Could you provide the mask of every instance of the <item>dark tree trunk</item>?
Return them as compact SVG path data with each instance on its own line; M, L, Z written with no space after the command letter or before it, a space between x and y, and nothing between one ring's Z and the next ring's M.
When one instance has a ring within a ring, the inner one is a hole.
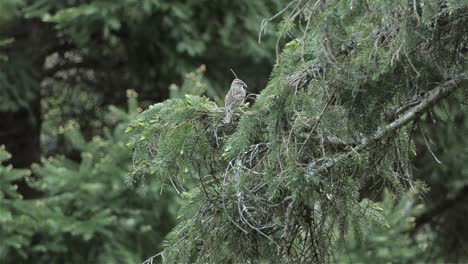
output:
M14 168L29 168L31 164L40 162L40 135L41 121L40 98L38 95L35 100L29 104L29 109L23 108L13 112L0 112L0 145L5 145L7 150L12 156L10 163ZM26 199L31 199L39 197L41 193L29 187L26 183L25 178L16 182L19 193Z
M14 89L19 89L22 102L17 104L15 110L0 111L0 145L5 145L7 150L13 156L9 162L14 168L29 168L34 163L40 162L41 151L40 146L40 138L42 118L41 115L41 96L40 87L42 79L43 64L48 52L49 45L54 44L54 32L52 27L43 24L41 20L33 19L28 20L20 20L12 29L9 33L15 40L15 44L7 49L7 55L10 61L15 63L14 67L19 67L18 70L27 69L28 79L27 88L14 71L10 72L10 79L13 83ZM26 184L26 180L22 179L17 182L19 193L26 199L33 199L39 197L42 193L31 188ZM21 94L23 92L33 96L28 96ZM1 90L6 88L0 87Z

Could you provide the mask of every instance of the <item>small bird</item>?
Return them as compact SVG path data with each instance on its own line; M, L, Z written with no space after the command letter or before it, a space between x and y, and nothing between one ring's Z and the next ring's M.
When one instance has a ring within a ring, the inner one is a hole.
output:
M223 123L227 124L231 122L231 119L235 109L243 103L246 95L246 91L247 85L241 80L236 77L236 79L234 79L228 92L225 97L225 113L223 121Z

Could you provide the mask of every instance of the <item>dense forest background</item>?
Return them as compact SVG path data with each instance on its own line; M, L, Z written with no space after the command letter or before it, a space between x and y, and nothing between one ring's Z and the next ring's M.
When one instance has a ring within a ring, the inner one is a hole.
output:
M468 2L464 0L377 1L331 0L264 0L260 1L156 0L0 0L0 234L0 263L17 263L162 263L463 263L468 261L468 152L468 82L466 57L468 50ZM238 110L232 124L222 124L223 100L233 78L230 68L248 85L247 105Z

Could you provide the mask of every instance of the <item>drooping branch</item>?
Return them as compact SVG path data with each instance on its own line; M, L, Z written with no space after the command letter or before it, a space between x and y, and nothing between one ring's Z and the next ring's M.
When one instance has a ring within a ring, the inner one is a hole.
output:
M419 103L407 110L403 115L384 127L377 130L372 137L364 139L361 144L351 149L351 151L341 154L334 158L322 159L309 165L308 171L311 173L326 170L332 167L339 162L349 157L354 153L358 152L375 142L394 132L414 120L415 120L431 109L437 103L451 94L458 89L464 87L468 87L468 78L467 74L460 74L447 81L442 83L438 86L427 93L425 97L421 98Z
M382 129L377 132L369 141L373 141L381 139L384 136L397 130L412 121L418 118L433 107L437 103L451 94L459 88L463 87L468 85L468 77L466 74L462 74L452 78L452 79L443 83L432 90L428 92L428 93L425 97L421 99L420 103L411 108L401 117L397 119Z

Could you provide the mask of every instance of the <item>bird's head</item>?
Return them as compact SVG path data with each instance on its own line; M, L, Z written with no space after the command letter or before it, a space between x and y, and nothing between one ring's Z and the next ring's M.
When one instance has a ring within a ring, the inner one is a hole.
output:
M239 87L245 89L248 87L242 80L235 78L237 79L234 79L231 85L231 87Z

